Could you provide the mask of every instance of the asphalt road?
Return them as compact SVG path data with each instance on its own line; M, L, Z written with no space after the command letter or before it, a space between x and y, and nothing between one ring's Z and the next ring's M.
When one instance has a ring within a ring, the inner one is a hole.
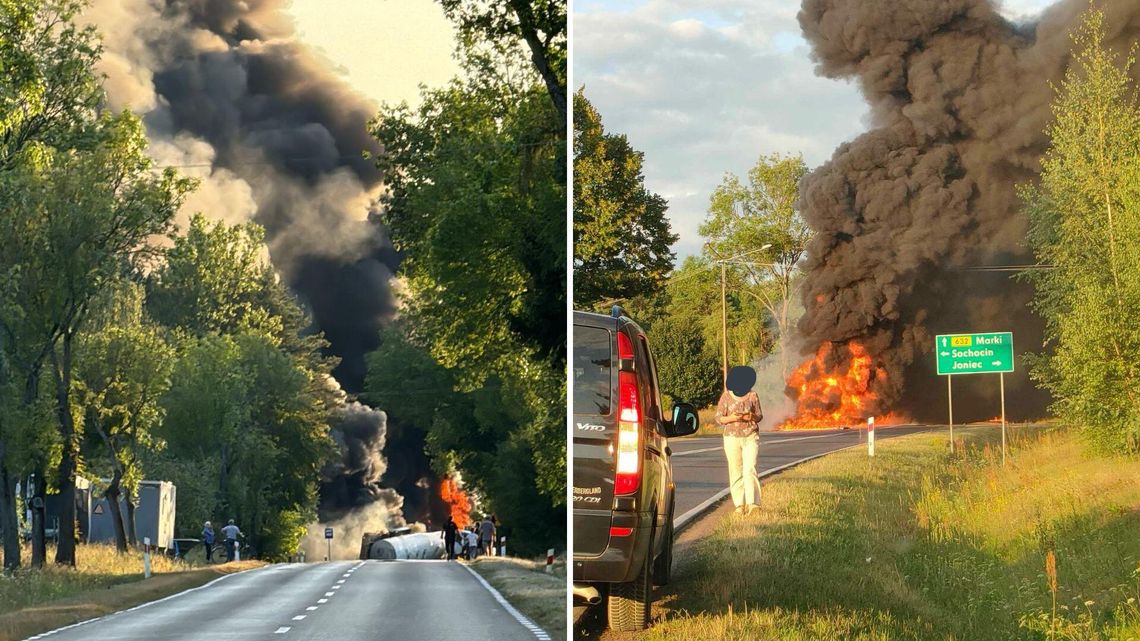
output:
M727 464L723 450L721 437L689 437L670 441L676 492L674 522L679 526L687 524L702 506L706 506L725 490L728 484ZM807 458L866 442L866 431L853 429L783 432L762 432L758 456L757 471L762 477L767 472L795 463ZM931 429L931 426L901 425L876 428L876 442L896 436Z
M437 641L441 639L494 639L498 641L548 641L548 636L524 618L517 618L461 563L442 561L338 561L323 563L274 565L225 577L206 586L87 623L30 638L57 641L200 641L207 638L211 641L374 641L381 639Z

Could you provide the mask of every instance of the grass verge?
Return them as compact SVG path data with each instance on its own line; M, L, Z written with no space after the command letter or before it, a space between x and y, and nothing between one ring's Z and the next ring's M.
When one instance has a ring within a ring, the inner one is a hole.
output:
M0 575L0 641L14 641L70 624L105 615L202 585L222 575L262 566L264 562L246 561L215 566L200 566L155 555L152 559L152 578L143 580L142 553L117 554L111 545L91 544L78 547L76 568L59 567L49 562L42 570L23 568L13 575ZM24 549L23 559L30 559L30 549ZM48 549L48 559L54 558L54 549Z
M545 559L538 561L508 557L480 557L471 563L471 567L482 576L514 606L548 633L552 639L566 640L567 605L566 560L563 556L556 559L552 573L548 574L544 571Z
M762 511L751 519L725 518L708 538L695 544L693 558L662 597L658 625L640 637L648 639L807 639L1100 640L1140 639L1140 460L1102 457L1088 453L1070 432L1038 426L1012 428L1010 463L1000 465L1000 435L992 426L955 430L961 446L956 457L949 455L945 435L918 434L882 441L873 460L860 450L842 452L805 464L764 484ZM1055 583L1045 567L1050 551L1055 559Z

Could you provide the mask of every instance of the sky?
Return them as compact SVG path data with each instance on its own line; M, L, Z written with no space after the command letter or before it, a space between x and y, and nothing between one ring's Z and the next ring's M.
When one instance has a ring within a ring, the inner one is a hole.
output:
M634 148L644 152L646 187L668 199L673 232L682 236L674 247L679 259L700 252L699 226L705 217L709 196L728 171L742 177L763 153L801 154L810 168L830 158L833 148L863 132L868 111L855 84L814 76L809 47L800 34L797 18L798 0L575 0L573 6L573 81L600 112L607 131L626 134ZM1030 19L1054 0L1005 0L1001 13L1014 20Z
M457 74L458 68L453 58L455 32L435 0L335 0L293 0L288 10L293 17L302 40L322 53L341 70L351 85L378 103L406 101L413 105L418 104L419 86L440 87Z

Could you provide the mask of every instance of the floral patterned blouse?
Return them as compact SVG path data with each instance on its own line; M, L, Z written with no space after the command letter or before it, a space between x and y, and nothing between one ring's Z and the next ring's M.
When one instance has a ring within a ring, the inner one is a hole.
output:
M724 435L742 437L757 433L759 428L759 422L762 417L762 409L757 395L754 390L742 397L736 397L726 389L722 394L718 403L716 413L717 423L724 427ZM740 414L751 412L753 421L740 421L726 422L722 419L729 414Z

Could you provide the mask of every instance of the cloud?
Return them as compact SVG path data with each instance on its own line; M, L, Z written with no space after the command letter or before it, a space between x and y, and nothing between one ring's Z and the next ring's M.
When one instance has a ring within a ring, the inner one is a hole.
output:
M608 130L626 134L635 148L645 152L646 185L671 201L669 215L675 232L682 236L675 247L679 257L700 252L701 239L696 231L705 216L709 196L727 171L742 176L762 153L801 153L812 168L830 157L835 147L865 130L869 111L856 85L818 77L796 20L799 4L788 0L652 0L636 3L588 0L574 4L574 83L585 86L587 96L598 109ZM1028 18L1050 3L1046 0L1007 0L1003 12L1014 20Z

